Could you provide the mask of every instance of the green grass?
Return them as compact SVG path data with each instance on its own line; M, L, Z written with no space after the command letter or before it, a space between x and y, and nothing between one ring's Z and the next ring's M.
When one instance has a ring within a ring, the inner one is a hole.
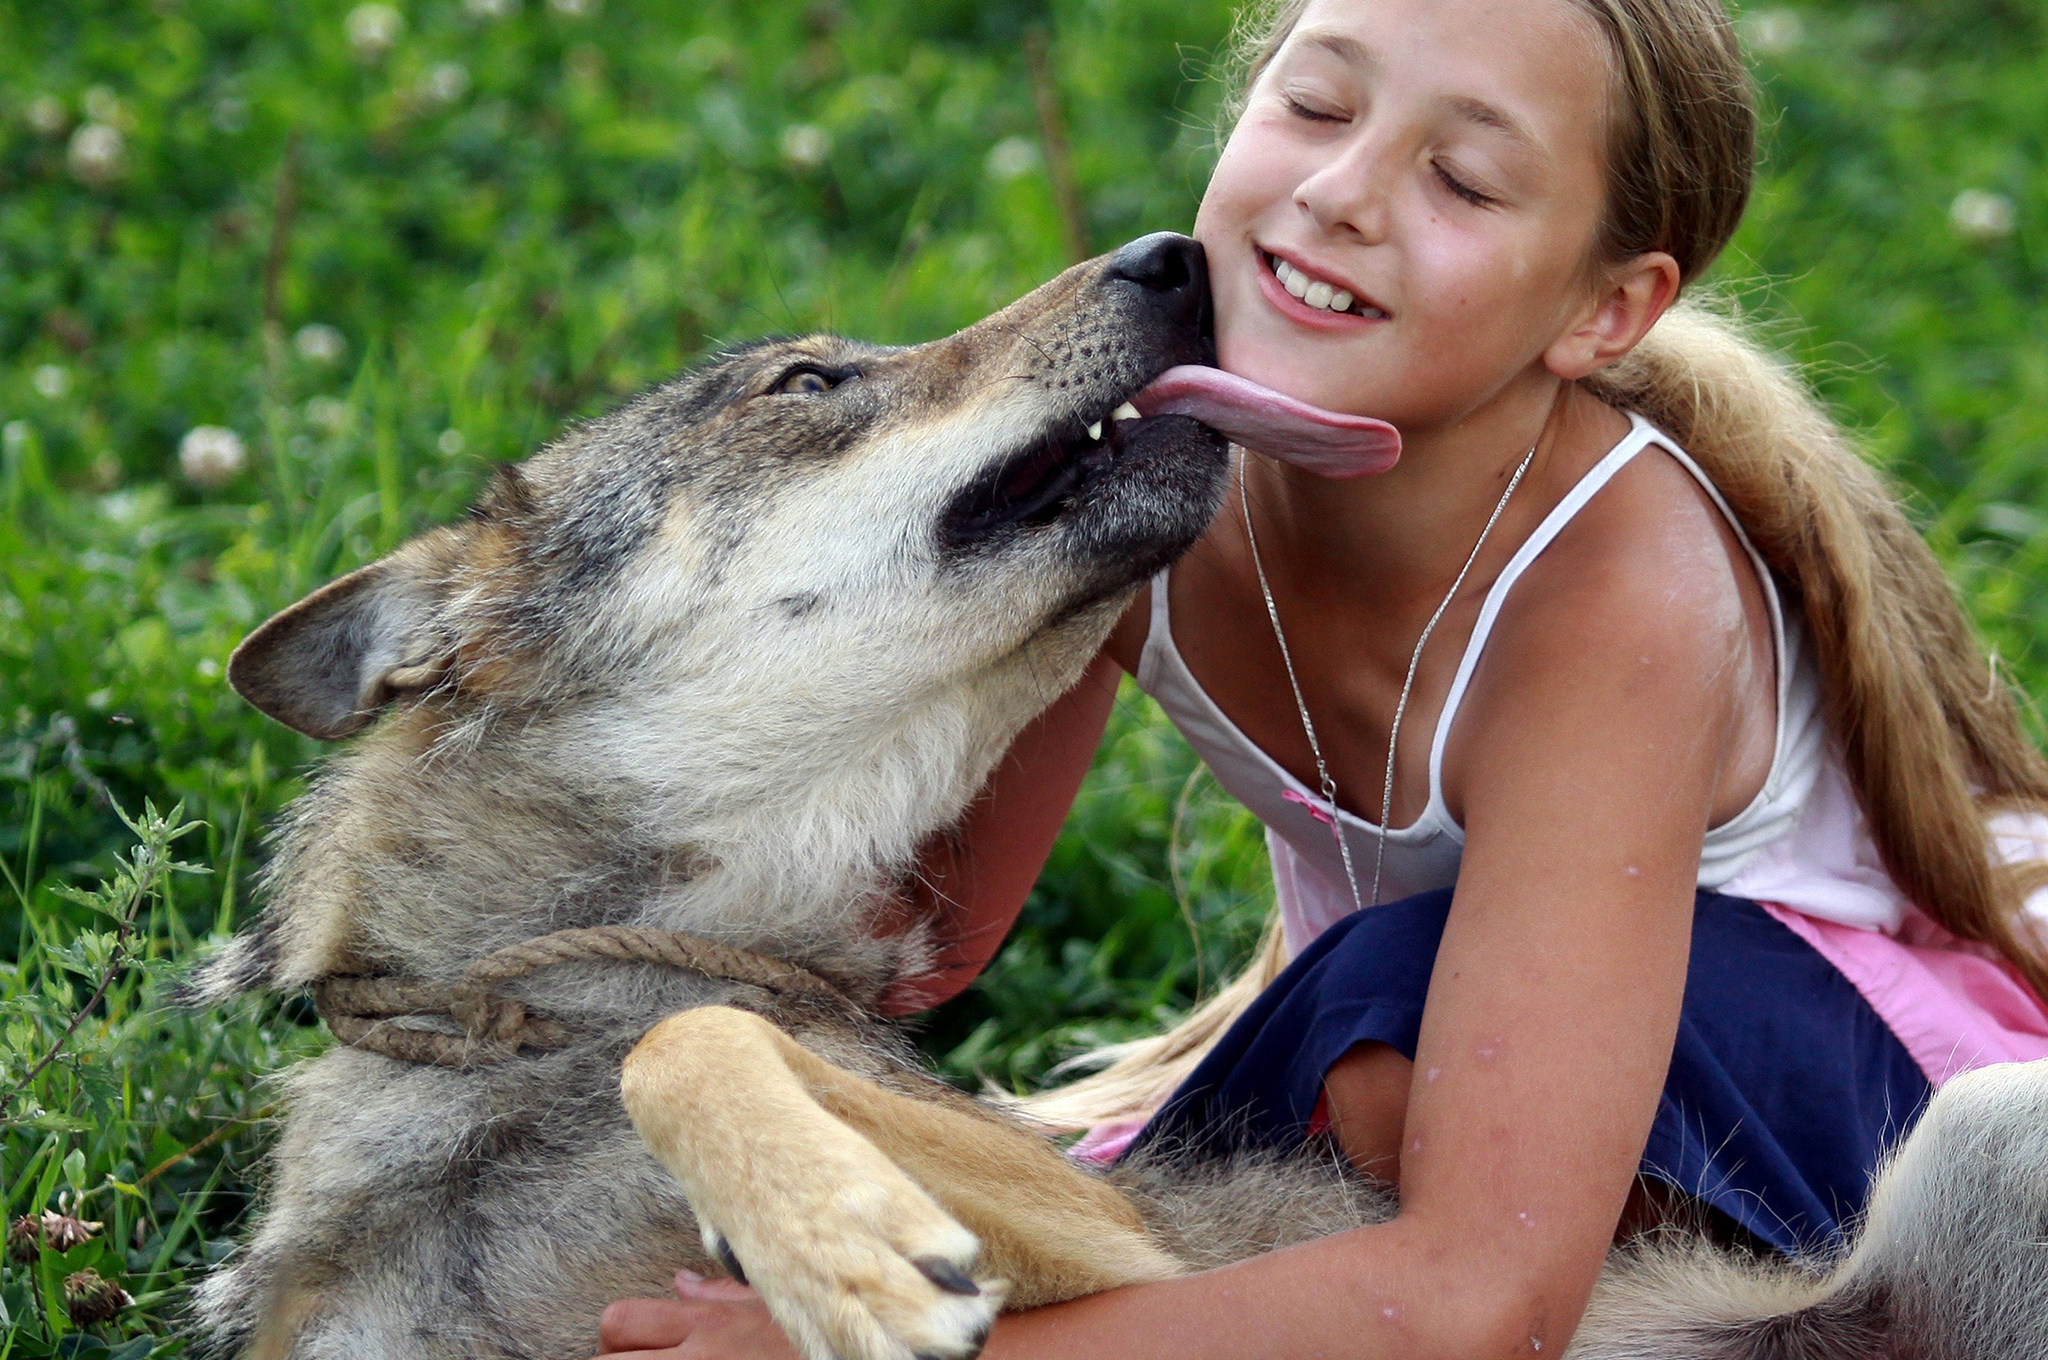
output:
M107 917L65 890L119 882L137 836L116 810L179 804L196 826L175 847L209 875L171 875L136 895L131 959L0 1129L6 1215L78 1204L106 1230L74 1259L3 1268L1 1357L97 1352L42 1295L53 1271L93 1258L138 1299L98 1340L168 1353L176 1288L231 1237L263 1138L264 1074L321 1042L300 1005L265 1003L193 1018L159 1008L161 973L246 913L264 825L298 789L313 747L242 707L220 680L227 651L270 610L458 511L489 469L727 339L828 326L888 341L928 338L973 320L1087 251L1190 220L1212 150L1213 64L1230 22L1219 0L633 5L411 3L381 54L351 49L347 3L1 1L0 229L0 1092L48 1050L104 974ZM2048 173L2038 155L2048 104L2043 10L2016 0L1934 5L1797 4L1750 15L1769 118L1760 192L1721 277L1803 362L1904 487L2010 671L2035 694L2048 688L2048 326ZM1027 1082L1076 1045L1161 1024L1247 947L1269 899L1256 826L1216 791L1147 704L1130 697L1012 943L976 989L931 1018L926 1047L953 1071ZM217 486L179 474L179 441L202 424L236 431L247 467ZM1039 36L1069 155L1049 155L1028 56ZM1953 215L1968 191L1993 228L2003 202L2016 230L1959 229ZM87 123L119 134L113 174L93 169ZM1077 212L1063 217L1053 167L1070 173Z

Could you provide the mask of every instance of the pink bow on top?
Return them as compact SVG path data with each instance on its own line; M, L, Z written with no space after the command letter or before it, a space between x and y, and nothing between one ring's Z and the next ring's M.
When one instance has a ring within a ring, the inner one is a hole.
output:
M1336 821L1329 807L1320 801L1290 789L1282 792L1283 800L1297 804L1305 808L1314 819L1336 830Z

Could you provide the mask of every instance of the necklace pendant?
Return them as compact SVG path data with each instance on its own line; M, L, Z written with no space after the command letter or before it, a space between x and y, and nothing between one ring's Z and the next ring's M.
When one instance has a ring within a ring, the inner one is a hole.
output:
M1329 805L1294 790L1289 789L1282 792L1282 800L1302 806L1312 818L1334 830L1336 826L1333 805Z

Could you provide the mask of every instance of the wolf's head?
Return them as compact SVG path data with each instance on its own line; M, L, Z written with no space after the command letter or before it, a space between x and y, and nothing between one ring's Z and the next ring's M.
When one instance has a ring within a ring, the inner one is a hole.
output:
M1111 415L1163 369L1201 356L1207 296L1198 246L1165 233L1074 269L967 331L926 345L889 349L823 334L740 347L574 431L523 464L507 465L465 522L434 531L282 611L241 645L228 671L235 688L271 717L323 740L355 734L388 708L427 709L439 723L607 705L638 691L635 708L667 710L698 747L744 741L747 733L712 731L724 716L755 724L818 709L863 726L1033 654L1055 694L1117 600L1190 543L1212 514L1223 468L1221 439L1185 416L1115 421ZM667 732L639 734L663 747Z
M415 932L369 909L396 891L413 922L443 931L487 902L547 902L544 920L507 921L477 941L608 918L717 929L702 911L669 912L656 899L704 899L706 888L772 939L819 912L840 914L964 806L1022 723L1073 682L1136 585L1194 541L1214 512L1226 470L1224 439L1186 415L1136 416L1125 404L1163 370L1204 357L1207 287L1198 245L1165 233L1072 269L1003 311L947 339L900 349L818 335L742 346L580 428L500 475L466 521L433 531L287 608L245 640L228 669L236 689L271 717L324 740L365 732L295 817L273 886L290 916L338 874L354 884L328 928L301 922L326 943L269 974L299 981L328 970L334 950L415 953Z

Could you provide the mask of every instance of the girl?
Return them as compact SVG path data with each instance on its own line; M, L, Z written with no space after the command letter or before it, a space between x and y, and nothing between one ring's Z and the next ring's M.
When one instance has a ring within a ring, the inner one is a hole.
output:
M1739 52L1717 0L1288 0L1255 37L1249 92L1196 219L1214 288L1219 365L1322 406L1391 420L1406 446L1392 472L1333 482L1250 451L1226 510L1197 550L1143 594L1116 630L1099 671L1022 738L933 875L955 955L925 1003L964 987L1009 928L1104 726L1113 664L1136 676L1270 833L1279 920L1252 971L1173 1034L1128 1048L1109 1070L1036 1103L1070 1125L1149 1116L1142 1137L1285 1144L1324 1126L1354 1163L1399 1185L1395 1220L1201 1275L1002 1318L988 1355L1501 1357L1563 1350L1617 1230L1685 1204L1725 1235L1781 1252L1836 1244L1871 1170L1941 1080L1973 1064L2048 1054L2047 961L1986 831L1992 811L2048 809L2048 777L1931 558L1877 480L1793 380L1705 313L1666 310L1733 232L1750 186L1754 118ZM788 1344L739 1286L683 1282L681 1302L616 1304L603 1323L607 1347L677 1356L789 1356Z

